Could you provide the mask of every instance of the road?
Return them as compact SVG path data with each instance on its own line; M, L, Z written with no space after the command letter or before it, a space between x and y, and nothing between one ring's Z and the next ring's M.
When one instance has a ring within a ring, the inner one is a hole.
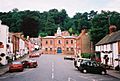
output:
M74 68L73 61L68 60L64 60L64 55L42 55L41 57L35 58L38 62L38 65L40 65L36 68L25 69L23 72L20 72L8 73L0 77L0 81L120 81L119 79L112 77L108 75L93 74L89 73L85 74L78 71L78 70Z

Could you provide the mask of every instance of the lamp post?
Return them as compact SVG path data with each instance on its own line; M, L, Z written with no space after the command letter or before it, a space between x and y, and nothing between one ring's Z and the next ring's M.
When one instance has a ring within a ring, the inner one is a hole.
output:
M108 21L109 27L111 25L111 21L110 20L111 15L108 15Z

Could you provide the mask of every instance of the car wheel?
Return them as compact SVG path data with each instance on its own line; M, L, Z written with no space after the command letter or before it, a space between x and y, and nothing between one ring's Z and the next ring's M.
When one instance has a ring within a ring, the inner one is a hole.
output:
M79 67L75 67L77 68L78 71L79 69Z
M83 69L83 73L87 73L87 70L85 69Z
M107 73L105 71L101 71L101 74L104 75Z
M14 72L10 70L9 70L10 73Z

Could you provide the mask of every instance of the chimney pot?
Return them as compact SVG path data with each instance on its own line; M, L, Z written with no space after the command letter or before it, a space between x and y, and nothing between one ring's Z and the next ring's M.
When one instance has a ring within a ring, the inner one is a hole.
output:
M110 35L111 33L115 32L117 27L114 25L110 25L109 30Z

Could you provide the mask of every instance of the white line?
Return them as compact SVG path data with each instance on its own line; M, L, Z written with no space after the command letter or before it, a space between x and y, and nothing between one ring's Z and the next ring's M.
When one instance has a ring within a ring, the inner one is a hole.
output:
M54 63L52 61L52 68L54 68Z
M54 79L54 73L52 73L52 79Z
M54 62L52 62L52 79L54 79Z
M0 79L4 79L9 77L8 76L6 77L0 77Z
M52 72L54 72L54 68L52 68Z
M99 80L92 79L92 81L97 81Z
M70 81L70 77L68 77L68 81Z

